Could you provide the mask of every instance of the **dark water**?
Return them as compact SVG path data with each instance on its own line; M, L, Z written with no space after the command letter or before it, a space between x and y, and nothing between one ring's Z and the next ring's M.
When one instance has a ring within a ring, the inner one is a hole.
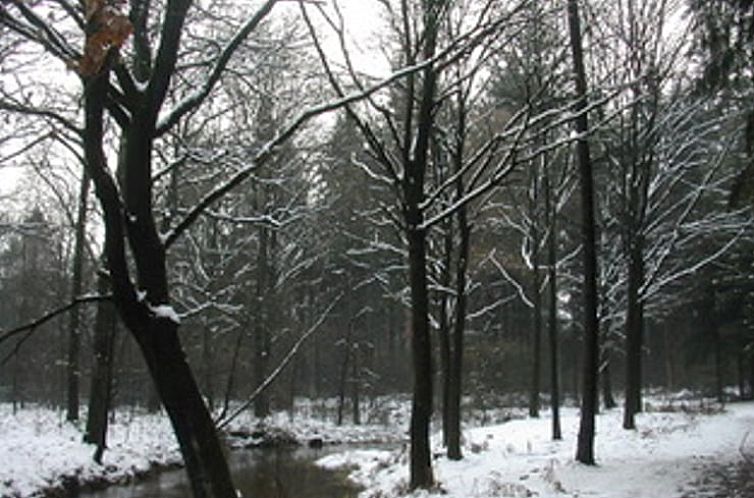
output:
M316 459L326 454L322 450L300 449L260 449L232 452L230 463L236 487L240 490L245 498L355 498L359 490L347 482L344 473L322 469L312 464ZM187 498L191 496L184 469L163 472L144 481L124 486L114 486L100 491L80 494L79 498Z

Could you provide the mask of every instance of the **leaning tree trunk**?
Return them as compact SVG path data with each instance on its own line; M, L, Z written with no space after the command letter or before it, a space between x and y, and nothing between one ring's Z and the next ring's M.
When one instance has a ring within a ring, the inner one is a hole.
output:
M584 342L583 387L580 424L576 457L579 462L590 465L595 464L594 451L595 417L597 406L597 393L599 350L599 341L597 307L597 283L596 243L594 215L594 195L592 165L588 141L587 90L578 4L578 0L568 0L568 21L576 90L577 104L574 110L576 114L577 152L581 197L582 249L583 258Z
M109 171L104 151L104 109L108 86L109 70L85 77L85 122L84 145L86 167L94 182L96 193L102 207L105 229L105 252L112 285L114 302L124 323L139 345L177 437L186 467L194 498L236 498L236 493L215 427L196 384L178 337L178 324L169 317L169 296L164 245L157 232L152 209L151 157L156 111L150 108L148 98L124 129L124 158L121 163L123 190L119 189ZM134 282L130 276L134 266L139 281ZM129 264L128 253L133 257L133 266Z
M236 496L235 488L232 483L223 451L214 425L194 378L179 340L177 324L168 318L153 318L148 319L144 330L138 331L136 336L159 395L172 425L187 467L190 482L195 498L200 497L230 498Z

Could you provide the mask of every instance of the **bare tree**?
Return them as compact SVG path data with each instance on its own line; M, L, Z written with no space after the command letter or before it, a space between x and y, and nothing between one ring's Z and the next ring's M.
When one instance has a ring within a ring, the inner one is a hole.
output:
M576 145L576 151L579 168L579 180L581 196L582 250L583 254L584 346L583 389L581 407L581 416L576 457L579 462L590 465L595 463L594 453L595 417L597 406L597 389L599 350L599 336L597 310L597 271L593 180L591 157L587 135L589 131L588 118L585 112L588 105L588 92L583 53L579 9L577 0L568 0L567 12L577 98L575 128L578 137Z

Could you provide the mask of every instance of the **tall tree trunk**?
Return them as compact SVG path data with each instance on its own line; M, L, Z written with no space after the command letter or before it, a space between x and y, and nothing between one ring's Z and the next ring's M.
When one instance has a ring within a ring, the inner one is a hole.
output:
M577 146L577 154L581 195L582 250L583 256L584 341L583 386L580 423L576 458L579 462L590 465L595 465L594 450L595 416L597 408L597 395L599 348L599 338L597 308L597 275L593 177L591 159L588 140L587 87L583 55L578 0L568 0L568 21L576 90L577 103L574 110L577 115L575 122L578 135Z
M213 369L214 361L212 337L212 332L211 328L208 324L204 323L201 330L202 336L202 370L204 385L204 391L210 412L214 410L215 401L214 382L214 374Z
M665 378L665 386L668 391L674 391L676 386L675 377L676 379L675 370L675 347L671 340L670 321L667 321L663 327L663 333L664 356Z
M643 279L643 263L641 246L638 240L632 240L631 245L628 278L626 332L626 379L623 429L635 429L635 414L641 412L642 356L643 332L643 307L640 297L640 289Z
M343 359L341 365L338 387L337 426L339 426L343 424L345 400L348 381L348 376L351 360L352 348L353 316L350 317L348 325L344 344Z
M359 348L357 343L353 352L351 379L352 394L351 398L352 404L352 421L354 425L360 425L361 421L360 400L361 396L360 361Z
M719 403L725 403L723 371L723 361L722 340L719 329L710 323L713 328L710 332L713 334L714 342L715 379L716 381L715 386L716 396Z
M540 231L538 215L539 193L539 177L541 173L537 159L531 173L530 218L530 234L532 247L531 256L531 282L532 302L531 317L533 339L532 343L531 380L529 400L529 417L539 418L540 407L542 340L542 306L540 264Z
M461 421L462 385L465 329L467 302L467 272L470 244L471 230L468 222L466 205L462 205L458 209L459 254L456 266L456 294L457 298L454 322L452 356L450 366L449 399L448 424L448 458L452 460L458 460L462 459L461 444ZM459 176L458 183L458 195L463 191L463 182Z
M425 178L428 165L429 145L433 129L437 73L433 65L428 64L422 72L422 81L416 118L417 126L415 140L409 140L404 144L403 159L405 171L401 186L404 199L404 217L408 247L409 282L411 299L413 385L412 409L410 425L410 468L409 489L428 488L434 484L429 436L430 423L433 404L432 371L432 351L429 321L429 301L426 268L427 260L426 229L422 227L424 216L421 206L424 200ZM422 1L425 31L422 57L425 62L434 58L439 27L438 17L442 8L441 2Z
M253 370L255 387L262 385L266 379L269 356L269 322L270 316L268 308L270 283L268 280L270 272L269 267L269 254L270 236L268 227L261 226L258 231L259 239L259 245L257 257L257 283L256 292L257 314L254 326L254 361ZM266 418L270 412L268 391L264 390L254 399L254 415L258 418ZM264 207L265 201L260 204Z
M548 303L548 333L550 356L550 401L552 421L552 440L561 440L562 436L559 407L560 407L559 366L558 326L557 321L557 229L556 208L552 198L553 194L549 179L549 173L545 170L543 180L543 187L545 198L545 212L548 219L547 255L548 285L549 296Z
M69 316L67 371L67 396L66 419L70 421L77 421L79 417L80 353L80 311L78 307L74 307ZM71 297L76 298L83 292L83 280L84 248L85 244L88 201L90 184L90 176L84 171L81 178L78 210L76 219L71 289Z
M617 405L613 393L612 385L611 362L609 352L605 351L603 354L603 366L600 373L602 388L603 402L606 409L614 409Z
M449 315L449 296L447 291L452 283L450 267L452 263L453 241L453 227L452 218L448 218L443 236L444 248L444 259L440 279L442 287L438 313L439 317L439 348L442 394L442 422L443 444L447 448L449 444L450 418L451 402L450 398L451 368L451 344L450 333L451 321Z
M432 475L429 432L432 409L432 370L428 298L426 268L425 231L414 229L408 231L409 247L409 277L411 293L412 357L413 357L414 379L410 428L411 447L410 454L410 489L431 487L434 480ZM417 201L415 214L419 213Z
M230 367L225 385L223 400L223 405L219 415L217 416L216 420L223 420L227 414L230 408L230 403L235 391L235 382L236 378L238 361L240 354L244 337L246 333L243 327L239 327L238 334L233 350Z
M87 419L84 440L87 443L96 445L94 460L101 464L104 451L106 447L106 439L108 424L108 417L111 401L114 358L114 348L117 322L116 311L112 302L103 301L98 303L95 317L93 347L94 351L94 361L92 369ZM97 283L97 290L100 295L106 294L110 288L108 279L105 274L99 273Z
M540 406L542 348L542 297L540 291L541 284L540 280L539 261L538 249L532 256L532 262L534 266L532 270L532 301L533 305L531 310L533 339L532 345L531 380L529 400L529 416L535 418L539 417Z
M456 215L458 230L458 255L456 263L455 287L456 301L453 334L452 355L450 359L450 373L448 389L449 402L448 407L448 446L447 457L452 460L458 460L462 459L461 442L461 414L462 410L464 342L467 310L467 285L468 263L471 239L471 226L468 219L467 205L460 203ZM463 197L465 190L464 178L462 174L467 134L467 111L465 97L460 88L457 93L458 118L456 135L457 142L453 152L454 174L458 175L455 184L455 201L460 201Z

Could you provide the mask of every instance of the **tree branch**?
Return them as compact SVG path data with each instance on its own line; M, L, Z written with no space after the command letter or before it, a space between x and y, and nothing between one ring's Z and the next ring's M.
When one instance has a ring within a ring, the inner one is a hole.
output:
M215 422L218 429L224 428L248 408L260 394L272 384L292 360L298 352L305 341L317 331L329 315L331 311L340 301L345 293L342 293L335 297L327 308L320 316L316 322L301 336L289 350L277 367L251 394L244 403L223 420L216 420Z
M53 310L38 318L30 322L5 332L0 333L0 344L24 332L33 332L39 327L58 316L72 309L81 304L105 301L109 301L112 297L111 295L84 295L76 298L69 303Z
M177 104L175 108L168 112L166 116L156 124L155 137L162 135L176 124L181 118L201 105L219 80L232 56L238 48L249 36L269 13L278 0L267 0L248 21L244 24L227 44L222 51L205 82L193 93ZM158 57L158 64L162 57Z

